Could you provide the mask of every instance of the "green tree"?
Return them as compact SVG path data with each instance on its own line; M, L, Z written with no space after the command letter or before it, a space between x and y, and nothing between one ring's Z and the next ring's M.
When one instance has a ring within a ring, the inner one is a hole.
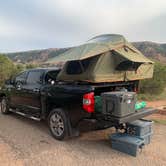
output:
M19 64L15 65L15 74L17 74L24 70L25 70L25 66L22 64Z
M142 80L140 84L140 92L144 94L159 94L163 91L166 86L166 65L161 64L157 62L156 64L155 62L154 71L153 78L151 79L146 80Z
M0 55L0 87L4 82L4 81L10 77L10 76L14 74L15 70L15 66L11 60L6 56L4 55Z
M26 69L32 69L38 67L38 65L36 64L28 64L24 67L26 67Z

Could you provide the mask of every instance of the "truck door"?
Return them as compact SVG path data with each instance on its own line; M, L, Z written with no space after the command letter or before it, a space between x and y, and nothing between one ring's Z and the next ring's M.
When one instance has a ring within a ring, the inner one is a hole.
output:
M24 91L26 100L25 104L28 109L33 110L40 110L41 105L40 98L40 89L41 89L44 71L40 69L38 70L30 70L28 73L27 79L26 80L26 84L22 87Z
M14 107L20 107L24 105L25 105L25 96L22 88L26 83L26 79L28 72L26 71L24 72L23 72L16 76L13 80L14 81L12 85L8 90L10 95L9 99L10 101L11 106Z

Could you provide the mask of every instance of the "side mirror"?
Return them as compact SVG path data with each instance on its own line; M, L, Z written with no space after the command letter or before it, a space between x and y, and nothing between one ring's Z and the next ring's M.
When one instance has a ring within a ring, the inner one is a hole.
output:
M17 85L15 86L19 85L23 85L27 82L25 80L21 80L15 81L13 79L13 84Z

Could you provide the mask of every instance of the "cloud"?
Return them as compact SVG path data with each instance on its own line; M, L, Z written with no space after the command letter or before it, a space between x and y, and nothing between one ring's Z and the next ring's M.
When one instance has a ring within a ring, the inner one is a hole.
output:
M142 41L143 40L149 40L159 42L165 42L166 44L166 35L165 31L166 27L166 14L162 14L157 16L156 16L150 19L139 23L139 26L137 26L137 25L133 27L135 31L135 33L134 33L131 28L130 38L131 37L133 41L135 40L139 41L138 40Z
M69 0L31 0L27 1L17 0L14 1L6 0L1 2L0 11L0 39L4 38L0 42L0 51L14 51L28 49L34 49L50 47L65 47L79 44L84 41L88 40L89 38L99 34L108 33L119 33L125 35L130 40L147 40L166 41L165 35L160 35L161 31L164 32L165 26L166 12L166 1L161 0L155 1L157 0L109 0ZM160 28L161 23L163 27ZM154 22L156 23L154 27Z

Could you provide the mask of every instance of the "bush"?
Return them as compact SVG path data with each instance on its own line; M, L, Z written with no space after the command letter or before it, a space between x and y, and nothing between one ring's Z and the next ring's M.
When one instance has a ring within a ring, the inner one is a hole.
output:
M26 69L32 69L38 67L38 65L36 64L28 64L24 67L26 67Z
M20 64L15 65L7 56L0 54L0 87L4 84L5 80L6 80L22 71L25 69L24 65Z
M4 55L0 55L0 86L2 86L4 82L4 80L8 79L10 76L14 74L16 70L15 66L11 60Z
M145 94L149 94L153 95L151 94L157 95L163 92L165 87L166 87L166 65L160 64L161 63L156 63L154 67L154 74L152 79L144 80L143 79L140 83L140 93Z
M4 84L5 80L9 79L10 77L14 76L22 71L26 69L29 69L39 67L35 64L29 64L25 65L21 64L15 64L5 55L0 54L0 87Z

